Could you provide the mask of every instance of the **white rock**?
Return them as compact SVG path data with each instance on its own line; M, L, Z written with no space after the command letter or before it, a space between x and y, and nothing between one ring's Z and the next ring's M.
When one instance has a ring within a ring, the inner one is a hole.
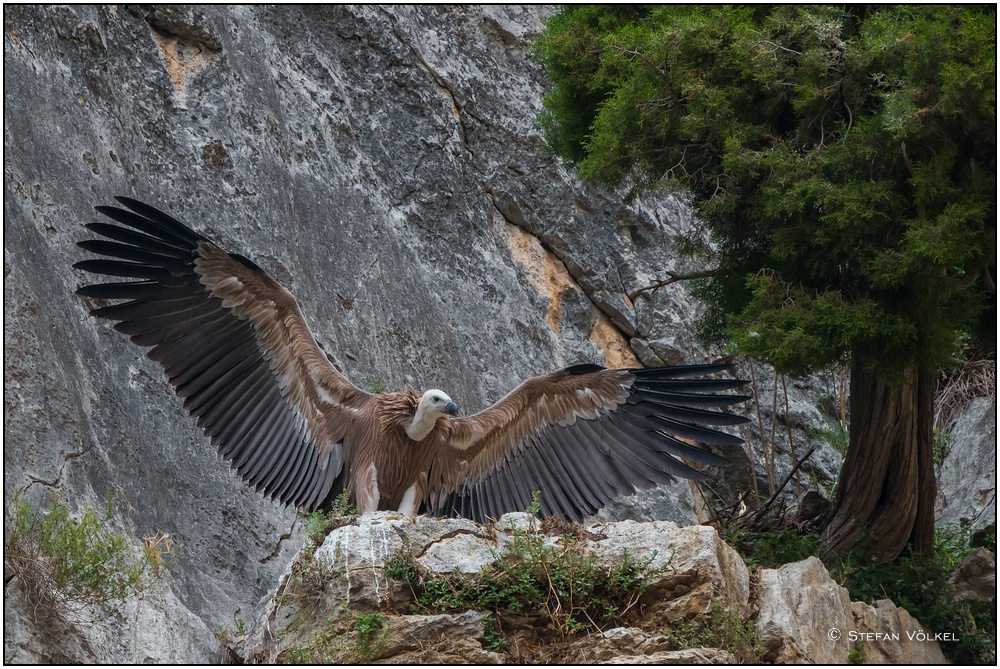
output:
M376 606L390 595L390 584L382 570L386 562L397 557L411 557L419 564L438 573L474 573L495 559L489 543L483 537L481 527L469 520L452 518L435 519L424 516L409 518L389 510L361 515L355 523L332 530L314 554L316 561L330 566L340 578L330 583L348 603L361 601Z
M611 665L735 665L736 661L732 654L725 650L710 648L694 648L672 651L661 651L645 655L623 655L612 658L606 662Z
M532 514L524 512L513 512L502 515L496 524L498 530L505 532L509 530L517 530L531 532L537 532L540 525L538 518Z
M781 664L794 663L844 664L848 662L850 651L863 642L864 656L867 662L943 663L944 659L938 643L912 640L906 634L928 633L907 612L886 601L879 602L876 608L861 602L852 602L846 589L834 582L823 563L814 556L802 561L785 565L779 569L765 569L761 571L758 589L759 609L756 625L757 634L764 650L764 661Z
M936 502L936 515L939 523L956 525L968 524L974 533L996 523L996 451L997 441L995 404L987 398L975 398L962 412L950 430L949 452L942 465L938 480L938 494Z
M670 521L648 522L622 521L617 523L592 525L591 531L604 535L605 539L587 542L588 550L607 563L619 563L626 552L631 560L648 561L650 569L664 569L663 573L650 581L644 600L660 608L668 621L681 620L710 610L713 605L730 608L741 615L745 612L749 597L749 570L735 551L723 542L714 528L707 526L678 527Z

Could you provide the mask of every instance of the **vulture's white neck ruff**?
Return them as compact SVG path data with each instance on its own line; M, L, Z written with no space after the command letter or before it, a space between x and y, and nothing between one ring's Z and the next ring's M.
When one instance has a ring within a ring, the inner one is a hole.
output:
M434 426L439 415L437 412L431 410L422 402L418 407L413 419L406 427L406 433L410 439L417 441L421 441L430 433Z
M417 407L417 412L413 415L413 419L406 427L406 436L415 441L422 441L434 429L434 425L441 414L432 409L426 397L422 397Z
M416 413L413 414L413 418L406 427L406 436L415 441L421 441L434 429L434 425L444 413L441 408L446 402L451 402L451 398L439 390L428 390L420 399Z

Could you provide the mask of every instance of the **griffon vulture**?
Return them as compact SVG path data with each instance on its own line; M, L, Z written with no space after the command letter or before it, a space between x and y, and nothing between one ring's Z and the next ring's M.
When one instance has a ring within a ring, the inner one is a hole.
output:
M354 386L333 367L314 339L293 296L250 259L227 251L168 215L136 200L118 197L126 209L100 206L97 211L122 225L97 222L85 227L111 241L92 239L78 243L85 250L111 258L76 262L74 268L130 280L83 286L76 294L95 300L126 300L90 310L92 315L108 319L162 367L189 412L244 481L270 497L308 512L329 503L345 490L361 512L394 508L403 513L457 514L480 521L529 507L537 490L542 514L581 520L617 496L680 478L701 479L705 476L678 459L721 467L729 461L694 444L739 445L741 438L702 426L745 423L741 416L710 410L744 401L746 396L720 392L742 387L743 381L699 378L726 369L727 365L699 365L641 369L608 369L590 363L528 379L489 409L461 418L456 403L441 389L370 394Z

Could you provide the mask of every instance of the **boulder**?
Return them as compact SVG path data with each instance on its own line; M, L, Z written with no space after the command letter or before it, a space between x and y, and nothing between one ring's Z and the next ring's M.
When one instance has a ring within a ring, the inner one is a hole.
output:
M980 547L973 553L967 556L957 568L949 580L956 586L958 598L976 601L994 601L996 597L996 559L994 553L988 549Z
M461 614L414 615L392 616L386 618L386 631L379 638L370 658L372 662L389 662L393 664L438 664L501 664L503 656L483 649L484 633L484 622L489 614L483 612L469 611Z
M908 613L887 600L879 601L876 607L860 602L852 602L847 590L833 581L824 565L814 556L802 561L785 565L778 569L764 569L760 571L757 593L759 612L755 625L765 661L780 664L802 663L831 664L847 664L852 649L863 654L864 661L872 663L937 664L945 661L935 637Z
M600 559L609 563L620 562L625 554L634 561L649 562L649 568L660 571L649 583L644 599L669 621L680 621L708 612L714 607L734 611L742 615L747 607L749 595L749 570L737 553L722 541L715 529L708 526L678 527L667 520L642 523L627 520L619 522L593 525L590 529L601 537L587 542L587 549Z

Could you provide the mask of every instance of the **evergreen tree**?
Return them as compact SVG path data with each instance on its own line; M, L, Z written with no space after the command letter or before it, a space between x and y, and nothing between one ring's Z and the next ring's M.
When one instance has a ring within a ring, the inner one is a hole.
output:
M539 121L551 150L578 164L580 176L609 186L628 185L635 192L666 187L686 191L711 233L712 245L688 244L715 272L699 290L709 308L701 327L703 337L773 364L779 370L800 375L839 361L851 363L850 443L826 535L829 553L843 554L862 544L869 556L889 561L908 544L916 551L932 551L935 488L932 461L933 382L936 371L969 344L992 349L996 339L996 131L995 6L619 6L571 6L550 19L535 48L554 85Z

